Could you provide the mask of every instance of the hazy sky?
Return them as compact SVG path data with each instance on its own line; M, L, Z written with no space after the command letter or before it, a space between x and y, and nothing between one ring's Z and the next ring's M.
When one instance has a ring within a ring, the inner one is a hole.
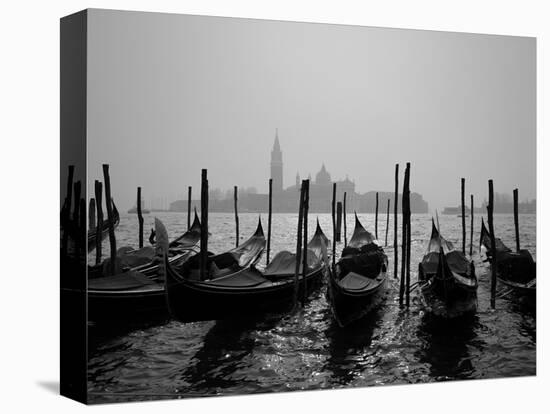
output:
M431 210L460 203L460 177L466 177L466 194L474 193L477 206L487 194L487 178L495 179L495 191L508 192L519 186L521 200L536 197L536 107L535 38L531 38L225 18L91 10L88 25L88 147L89 189L93 189L93 179L101 179L101 163L111 164L112 193L122 210L134 205L136 187L141 184L146 203L153 197L166 197L171 200L186 193L189 184L198 196L201 168L208 168L210 186L229 190L233 185L254 186L266 193L271 149L277 127L283 153L285 187L294 183L296 172L315 175L323 161L334 180L347 176L356 181L356 191L393 191L395 163L411 162L411 190L420 192L428 202Z

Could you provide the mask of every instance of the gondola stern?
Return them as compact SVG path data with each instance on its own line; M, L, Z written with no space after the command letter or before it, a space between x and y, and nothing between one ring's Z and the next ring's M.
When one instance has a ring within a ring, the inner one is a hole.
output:
M259 215L258 220L257 228L253 236L259 237L264 236L264 232L261 219L261 215Z
M201 223L199 217L197 213L196 207L195 206L194 213L194 219L191 228L190 227L189 231L200 231L201 229Z

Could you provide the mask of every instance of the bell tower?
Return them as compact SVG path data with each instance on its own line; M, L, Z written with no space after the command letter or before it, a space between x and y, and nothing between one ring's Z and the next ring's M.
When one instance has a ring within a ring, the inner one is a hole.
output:
M273 193L281 193L283 190L283 169L282 152L280 146L278 135L278 129L277 129L274 143L273 148L271 152L271 177L273 181Z

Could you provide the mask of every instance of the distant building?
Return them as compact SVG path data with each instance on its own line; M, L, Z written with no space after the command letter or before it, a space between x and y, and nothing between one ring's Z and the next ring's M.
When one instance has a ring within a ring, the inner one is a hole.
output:
M511 195L499 193L494 193L494 208L493 210L495 214L513 214L514 211L513 206L513 200ZM536 214L536 198L528 201L518 203L518 214ZM482 210L485 214L487 212L487 208L488 202L485 200L482 205Z
M283 166L282 153L278 137L278 130L276 130L276 135L274 144L273 148L271 152L271 178L273 181L272 185L273 193L277 195L281 194L283 190Z
M313 213L330 213L332 208L332 198L333 184L336 183L336 199L341 202L346 192L346 206L348 214L354 211L360 213L375 213L376 191L371 191L363 194L355 193L355 182L347 177L343 180L334 181L323 162L313 181L310 176L309 211ZM297 172L294 185L282 190L282 177L283 173L282 152L277 131L271 156L271 177L273 181L273 208L275 212L286 212L293 213L297 211L298 207L301 178ZM428 205L419 193L411 193L411 213L428 213ZM393 208L394 192L379 192L379 212L382 212L389 198ZM276 182L281 184L276 192ZM400 202L397 211L401 211Z
M332 198L333 184L336 183L337 190L336 195L338 201L342 201L345 192L347 213L375 213L376 191L371 191L361 194L355 192L355 182L347 177L343 180L334 181L323 162L314 180L310 178L309 209L310 213L330 213L332 208ZM271 154L270 167L270 176L273 181L272 185L273 191L273 211L277 213L296 213L298 209L301 180L300 176L297 172L294 185L284 188L283 177L283 155L277 130ZM243 193L239 192L239 212L268 212L268 194ZM428 204L419 193L411 193L411 213L424 214L428 212ZM228 198L221 200L209 200L209 210L213 212L233 212L233 200ZM389 198L391 205L391 211L393 211L394 192L379 192L379 214L384 213ZM170 204L170 211L187 211L187 201L179 200ZM401 212L401 203L399 202L398 211ZM197 205L198 201L193 201L193 206ZM401 194L397 198L401 202Z

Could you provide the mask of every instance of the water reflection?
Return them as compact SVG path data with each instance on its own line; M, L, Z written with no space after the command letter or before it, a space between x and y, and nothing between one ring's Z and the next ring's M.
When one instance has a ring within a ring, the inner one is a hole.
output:
M237 394L384 384L395 384L469 378L494 378L536 374L536 313L508 296L497 299L497 310L490 310L490 274L476 252L474 257L480 281L478 293L479 306L477 315L470 320L459 323L434 324L421 310L414 293L410 310L398 308L398 284L393 283L385 304L376 313L354 325L342 330L333 323L322 289L314 294L305 308L291 315L259 321L226 321L183 324L175 321L100 332L95 328L90 331L90 357L88 367L89 388L93 402L111 401L107 395L118 395L117 400L133 400L138 395L177 397L223 394ZM272 251L295 250L296 215L274 215ZM212 233L211 244L213 251L220 252L233 246L234 218L229 214L211 214ZM414 215L412 226L411 269L415 270L425 251L422 241L429 237L431 217ZM132 245L136 238L135 217L121 217L121 223L117 231L117 240ZM453 216L440 217L441 230L455 243L460 233L460 219ZM513 218L499 214L494 223L505 241L513 245ZM161 212L161 217L174 237L184 229L185 216ZM258 217L254 213L240 216L241 234L247 235L255 229ZM525 237L525 246L534 245L535 219L524 216L522 222L530 232ZM332 228L330 215L320 215L321 224L325 230ZM361 215L361 219L368 228L373 228L374 215ZM393 271L393 252L388 248L389 268ZM314 216L309 229L315 228Z
M476 337L474 328L479 322L477 315L472 315L454 320L442 320L426 314L422 317L417 330L417 335L421 342L420 348L417 354L419 361L427 363L432 377L437 380L447 380L468 378L473 371L472 357L469 352L468 345L474 341Z
M351 383L364 372L366 360L373 356L374 351L371 348L374 332L379 326L383 310L379 308L364 318L341 329L333 319L330 323L326 333L328 344L328 356L324 368L332 373L331 378L335 384L343 386Z
M253 318L238 320L223 320L217 321L204 337L202 346L196 353L191 361L191 365L182 367L177 379L189 384L189 391L199 392L203 394L216 394L225 389L230 389L236 386L242 387L256 383L254 378L239 377L235 375L239 370L245 368L243 362L252 352L255 346L257 333L263 331L271 329L280 321L281 316L274 316L264 319Z

